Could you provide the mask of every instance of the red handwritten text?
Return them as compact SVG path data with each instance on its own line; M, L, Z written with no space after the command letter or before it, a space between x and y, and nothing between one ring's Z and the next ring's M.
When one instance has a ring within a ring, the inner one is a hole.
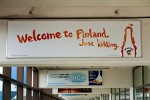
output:
M90 28L88 32L84 32L83 29L78 29L76 32L76 37L77 39L88 38L99 38L100 37L106 38L110 37L106 34L105 29L106 28L103 28L103 32L93 32L91 28Z
M41 33L36 33L36 30L33 30L32 35L27 34L23 35L19 36L21 35L17 35L18 41L21 43L31 42L35 41L46 40L54 39L58 39L62 37L60 32L52 33L47 33L39 34Z
M83 46L94 46L94 42L85 42L83 38L82 41L82 43L78 45Z
M99 47L104 47L108 48L113 47L115 51L119 46L115 43L111 43L107 41L102 40L104 41L100 41L97 39L98 48Z

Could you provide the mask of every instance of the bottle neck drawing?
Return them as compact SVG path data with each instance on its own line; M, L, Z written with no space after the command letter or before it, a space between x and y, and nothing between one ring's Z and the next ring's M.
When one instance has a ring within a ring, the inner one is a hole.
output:
M125 28L125 32L124 37L123 44L121 48L122 57L136 57L137 51L137 46L136 46L133 34L133 31L132 26L134 25L131 24Z

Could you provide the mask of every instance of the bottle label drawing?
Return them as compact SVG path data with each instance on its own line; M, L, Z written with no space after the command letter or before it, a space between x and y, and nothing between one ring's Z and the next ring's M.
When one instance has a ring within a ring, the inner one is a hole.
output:
M136 46L133 34L133 27L132 29L133 25L134 24L131 24L125 28L125 31L123 43L121 47L122 58L123 57L136 57L137 53L137 46Z

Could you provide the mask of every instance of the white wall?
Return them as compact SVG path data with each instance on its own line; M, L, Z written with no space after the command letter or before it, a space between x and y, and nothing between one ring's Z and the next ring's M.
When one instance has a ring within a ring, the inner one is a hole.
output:
M20 0L0 0L0 18L35 18L40 17L44 18L44 17L48 18L55 17L59 18L59 17L63 18L64 17L118 17L139 17L150 16L150 0L91 0L58 0ZM141 31L142 29L142 36L141 34L142 40L142 58L56 58L34 59L6 59L6 47L7 25L7 21L9 20L0 20L0 65L7 66L13 65L16 66L25 66L23 65L32 66L41 66L39 67L47 66L51 67L56 66L61 66L61 68L66 67L67 66L71 68L75 66L76 67L80 67L84 68L90 66L129 66L146 65L150 65L150 48L149 43L150 45L150 38L149 40L150 34L149 35L150 29L150 20L149 18L146 18L142 19L135 19L137 20L141 20L142 24ZM116 15L115 10L118 10L118 13ZM32 14L29 14L30 11L32 11ZM106 20L111 20L109 19L103 19Z
M128 88L132 87L132 68L125 68L123 69L112 69L102 70L103 72L103 85L101 86L73 86L74 88L79 88L77 87L86 88L91 88L89 87L94 88ZM40 70L39 73L39 88L52 88L51 86L47 86L47 70ZM72 88L72 86L54 86L53 87L53 88L65 88ZM95 92L97 91L96 89Z

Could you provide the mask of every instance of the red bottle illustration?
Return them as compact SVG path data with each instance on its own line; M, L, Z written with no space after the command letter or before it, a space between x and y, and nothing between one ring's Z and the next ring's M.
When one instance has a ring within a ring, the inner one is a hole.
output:
M133 24L131 24L125 28L125 31L123 44L121 48L122 57L136 57L137 53L137 46L136 46L133 34L133 29L132 28Z

